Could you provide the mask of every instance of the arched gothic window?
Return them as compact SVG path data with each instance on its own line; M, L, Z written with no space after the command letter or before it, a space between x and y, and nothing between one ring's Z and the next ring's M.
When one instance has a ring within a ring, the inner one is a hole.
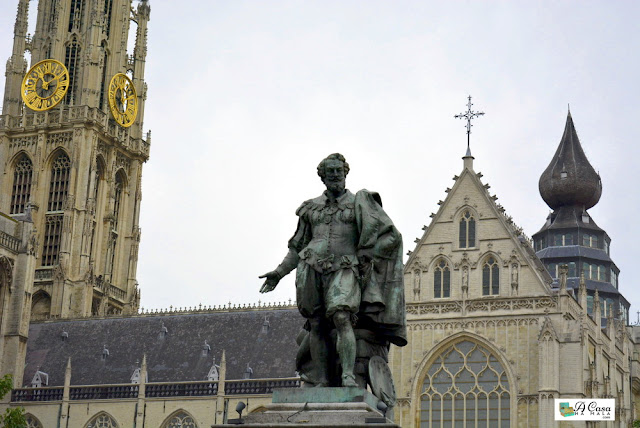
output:
M117 231L120 211L120 209L125 182L124 174L121 171L116 174L114 189L114 204L112 213L115 219L113 229Z
M460 218L459 229L459 248L470 248L475 247L475 220L472 214L469 210L465 210Z
M467 340L462 340L446 348L428 368L423 384L420 399L420 427L430 428L441 427L477 427L490 428L497 427L504 428L510 426L510 388L506 371L495 355L480 344Z
M30 196L33 171L33 164L29 157L23 153L15 164L10 213L12 214L16 214L25 212L26 205L29 200Z
M105 33L108 38L110 34L111 23L111 19L113 6L113 0L104 0L104 5Z
M499 267L497 262L494 257L489 257L486 261L483 266L483 282L482 295L495 295L499 294Z
M162 426L162 428L197 428L198 426L192 417L184 411L180 410L174 414L169 417Z
M448 265L443 258L436 266L434 270L434 298L446 298L450 297L450 270Z
M43 428L43 426L41 422L34 416L30 414L25 414L26 428Z
M57 264L59 255L62 227L64 213L63 211L68 192L70 175L71 163L69 158L63 151L55 159L52 165L50 177L49 196L45 218L44 237L41 262L42 266L52 266Z
M68 31L70 32L74 30L74 29L80 31L81 29L82 18L84 10L84 0L71 0L70 10L69 17Z
M49 295L44 291L40 290L33 295L31 307L31 320L39 320L46 319L50 316L51 308L51 299Z
M85 427L87 428L91 427L92 428L119 428L119 426L115 419L110 415L104 412L102 412L92 418Z
M89 250L90 252L90 258L93 259L93 255L94 251L93 246L94 246L96 231L96 223L95 219L99 213L99 203L98 199L100 195L100 189L101 183L104 177L104 171L105 169L104 164L101 158L98 158L96 162L96 169L94 177L93 188L93 204L95 212L94 211L95 217L93 221L90 246Z
M112 281L112 277L116 256L116 252L119 234L118 227L120 211L125 183L124 173L120 171L116 174L116 178L114 184L114 201L112 214L113 218L112 228L109 233L110 233L109 241L107 249L105 271L105 277L108 281Z
M72 102L78 102L77 97L79 94L77 90L77 83L79 83L80 73L79 73L81 53L81 49L77 40L74 37L66 47L65 56L65 65L69 74L69 88L65 97L65 103L70 106Z

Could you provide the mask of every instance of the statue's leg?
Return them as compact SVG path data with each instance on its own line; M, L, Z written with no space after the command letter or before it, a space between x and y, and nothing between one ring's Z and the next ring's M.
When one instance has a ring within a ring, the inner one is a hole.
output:
M309 338L310 350L312 361L318 381L316 386L329 386L328 375L328 346L325 331L325 321L320 317L315 317L313 318L309 318L310 330Z
M357 386L355 379L354 370L356 351L356 341L351 320L351 316L349 312L342 310L338 310L333 316L333 321L337 331L337 342L336 346L342 369L342 386Z

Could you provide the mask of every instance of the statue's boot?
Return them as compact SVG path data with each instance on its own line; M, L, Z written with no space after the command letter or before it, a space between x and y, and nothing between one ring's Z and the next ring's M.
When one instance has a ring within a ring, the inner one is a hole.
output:
M351 374L343 374L342 377L342 386L345 387L357 387L358 385L355 379L355 375Z

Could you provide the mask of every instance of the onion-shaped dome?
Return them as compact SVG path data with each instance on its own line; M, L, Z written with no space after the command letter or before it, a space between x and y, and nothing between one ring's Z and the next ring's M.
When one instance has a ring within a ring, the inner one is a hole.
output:
M599 175L590 164L580 144L570 112L567 119L563 137L551 162L541 176L539 182L539 190L542 197L549 207L555 210L560 207L570 205L579 206L586 210L596 205L600 198L602 190L602 183Z

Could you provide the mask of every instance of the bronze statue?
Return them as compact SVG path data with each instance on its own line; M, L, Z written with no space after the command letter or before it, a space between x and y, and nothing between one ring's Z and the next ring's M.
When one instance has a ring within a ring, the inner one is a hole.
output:
M380 365L380 358L387 362L390 342L402 347L407 343L402 261L402 243L400 234L382 208L381 199L377 193L362 190L354 194L345 188L345 178L349 171L349 165L341 154L335 153L323 160L317 167L318 173L327 189L320 197L303 202L296 212L299 218L296 232L288 242L289 252L276 269L259 277L266 278L260 292L273 291L281 278L297 267L296 280L297 304L300 312L306 320L305 330L298 340L300 347L296 361L297 369L305 383L317 386L365 386L372 381L370 359L377 357L376 368ZM388 405L395 401L395 397L387 397Z

